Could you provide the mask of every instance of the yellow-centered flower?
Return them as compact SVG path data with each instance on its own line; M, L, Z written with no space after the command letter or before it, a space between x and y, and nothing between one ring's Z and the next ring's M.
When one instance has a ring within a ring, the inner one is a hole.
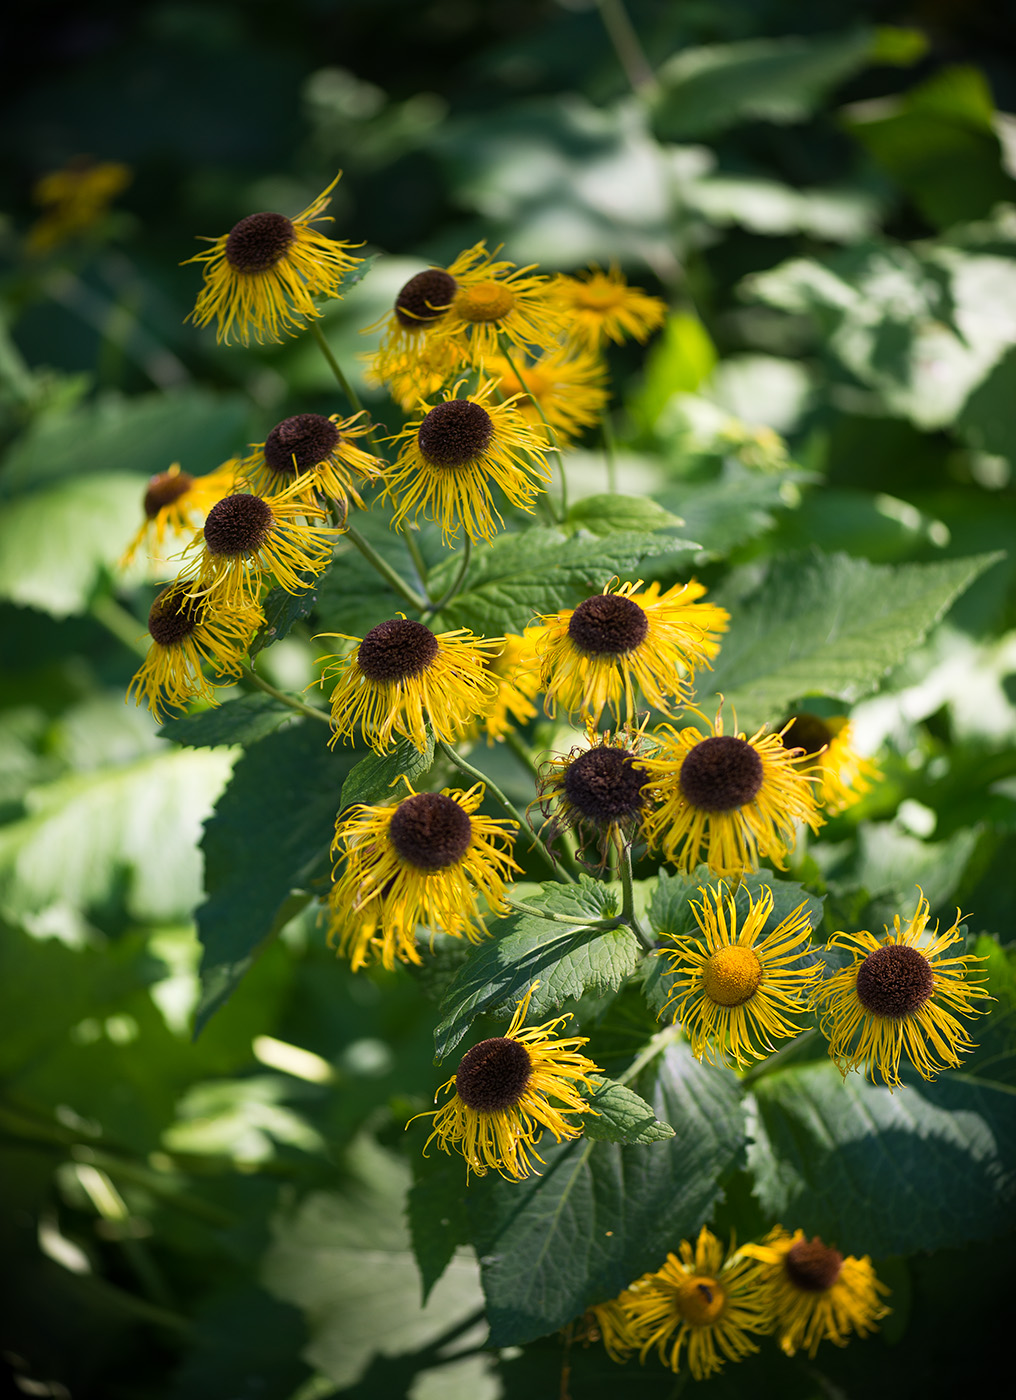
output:
M446 271L456 285L451 304L435 323L432 334L435 338L453 340L473 364L481 364L498 352L505 339L514 346L549 350L558 344L561 329L559 311L548 299L549 278L532 274L535 264L519 268L512 262L497 259L487 252L482 241L459 256Z
M667 308L663 301L629 285L616 264L607 273L596 267L575 276L558 275L551 284L550 295L564 318L568 335L572 340L598 351L609 341L619 343L633 338L642 344L664 322Z
M859 801L881 777L881 772L874 762L857 754L853 746L851 725L845 715L824 719L809 712L799 712L789 717L781 730L786 748L802 748L809 759L806 769L819 776L818 802L831 815L838 815Z

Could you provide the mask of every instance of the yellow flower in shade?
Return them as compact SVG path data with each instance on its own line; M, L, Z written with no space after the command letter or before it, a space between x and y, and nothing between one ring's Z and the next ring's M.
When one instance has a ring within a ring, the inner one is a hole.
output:
M535 718L537 710L533 702L539 690L539 669L536 654L536 639L541 629L533 628L522 634L506 634L504 648L500 655L492 657L487 664L491 675L497 683L497 690L492 704L479 721L480 730L486 733L488 746L503 738L507 733Z
M238 340L247 345L251 339L276 342L305 328L308 322L322 316L314 298L337 296L344 275L362 260L349 256L349 245L330 239L313 225L332 220L323 214L340 176L336 176L327 189L293 220L277 212L259 212L241 219L226 236L206 240L212 247L185 261L203 263L204 285L189 319L201 328L216 320L218 341Z
M482 898L494 912L502 912L506 881L519 869L506 847L515 822L476 815L485 791L481 783L465 792L451 788L438 793L414 793L407 781L410 795L388 805L354 807L338 818L332 854L345 863L330 892L330 939L356 970L377 958L390 970L396 962L421 963L415 932L419 925L476 943L486 936L479 903Z
M784 746L788 748L802 748L809 759L807 769L819 777L818 802L831 815L838 815L859 801L882 775L875 763L857 754L853 747L851 726L845 715L825 719L808 712L799 712L789 717L782 730Z
M433 1113L433 1130L425 1145L424 1154L434 1138L443 1152L460 1151L467 1161L467 1171L482 1176L491 1167L507 1178L520 1180L535 1170L533 1161L543 1163L536 1146L543 1130L550 1132L558 1142L581 1136L581 1128L565 1116L589 1111L578 1085L592 1091L589 1075L600 1073L596 1065L577 1050L588 1041L585 1037L555 1038L555 1032L572 1018L568 1015L555 1018L539 1026L522 1029L535 983L520 1002L505 1035L485 1040L471 1048L460 1062L455 1076L439 1088L435 1097L453 1089L453 1097Z
M760 1281L767 1294L774 1318L779 1345L788 1357L805 1348L813 1359L821 1341L828 1340L841 1347L853 1332L862 1337L877 1329L876 1323L890 1311L881 1300L890 1291L877 1277L869 1257L846 1257L817 1237L809 1240L801 1229L791 1234L779 1225L758 1245L744 1245L741 1253L762 1263Z
M375 625L362 640L345 634L323 634L358 643L347 656L330 658L321 676L322 683L336 677L330 703L334 730L332 745L340 738L353 741L355 729L360 728L364 741L383 754L396 736L407 738L421 753L426 747L428 721L436 738L450 741L459 738L466 726L489 707L498 687L486 664L503 646L503 638L483 639L464 628L436 635L422 623L400 616Z
M260 608L250 603L234 608L193 596L196 580L183 578L160 591L150 610L148 628L152 641L148 655L130 683L126 699L134 693L138 706L144 700L157 720L161 720L166 707L179 708L197 697L215 704L213 687L203 670L203 663L208 663L216 675L237 676L254 635L264 620Z
M594 726L606 706L619 719L633 719L641 696L644 703L669 714L672 702L685 703L696 667L708 666L720 648L717 636L728 625L729 615L722 607L697 602L707 590L696 581L674 586L662 594L656 582L640 593L641 579L587 598L576 608L540 618L546 629L539 648L542 660L541 689L546 690L546 710L553 717L559 704L570 716L577 713Z
M304 498L299 479L283 492L268 497L243 491L226 496L210 509L202 531L183 554L197 553L198 591L235 608L257 600L266 574L285 590L296 594L308 586L308 575L320 574L329 564L340 529L308 522L310 516L324 517L322 507L309 504Z
M458 257L446 271L455 283L455 292L448 310L437 320L431 333L434 338L455 340L472 364L480 364L498 352L502 336L514 345L529 348L548 349L558 344L561 328L559 310L548 299L549 278L532 274L535 264L520 268L487 252L482 241Z
M545 352L533 361L513 357L514 369L503 357L495 356L484 364L484 371L497 378L499 392L507 398L520 394L515 406L533 427L545 433L540 412L554 431L559 446L566 446L581 436L583 430L599 422L608 400L607 371L602 359L590 350L561 347ZM538 401L539 409L532 401L530 395Z
M765 937L763 931L773 909L773 892L764 886L756 901L747 893L748 912L739 923L736 896L722 884L718 888L700 887L701 901L690 901L702 937L671 937L669 974L674 980L664 1011L672 1007L672 1020L682 1023L695 1057L713 1063L728 1052L741 1068L774 1052L773 1041L797 1035L802 1028L786 1018L809 1009L811 991L821 974L817 963L802 966L802 956L808 952L811 924L803 902Z
M280 422L240 465L240 471L254 492L261 495L281 493L298 482L309 501L321 494L335 502L344 517L350 501L362 509L363 503L357 489L358 482L377 479L383 464L357 444L356 439L365 437L372 429L361 413L343 419L338 415L325 416L311 413L293 415Z
M904 928L898 915L894 917L894 931L880 939L866 931L835 934L827 946L844 948L855 955L850 965L818 985L814 997L820 1008L822 1029L829 1041L829 1053L844 1074L863 1065L874 1080L875 1071L890 1088L898 1087L901 1056L927 1081L944 1069L958 1066L962 1056L975 1047L966 1030L953 1013L964 1015L982 1014L987 1010L972 1003L989 997L984 988L968 980L982 959L968 955L944 957L946 951L962 941L960 910L952 927L939 935L938 924L926 935L930 907L921 890L916 912Z
M578 833L580 856L591 838L602 867L611 848L618 850L638 833L653 798L649 779L637 764L645 739L642 730L625 727L615 733L588 730L585 745L573 747L567 755L552 756L540 777L538 802L546 820L542 835L551 846L561 830L570 828Z
M632 338L643 344L650 334L661 326L666 316L666 304L660 299L628 285L619 269L615 265L607 273L595 267L576 276L558 275L551 284L550 295L564 319L567 333L572 340L598 351L609 341L619 343Z
M658 746L655 756L639 761L655 784L660 801L648 819L650 844L662 850L667 860L688 871L704 860L713 874L730 877L757 867L760 856L771 859L780 869L796 840L795 822L804 822L814 830L824 822L816 808L815 781L800 769L804 759L785 750L779 734L766 734L764 727L751 737L723 734L722 716L718 716L710 736L693 727L677 730L667 724L656 731Z
M182 471L176 462L166 471L152 476L149 480L143 498L144 521L122 557L120 567L125 568L133 561L142 545L151 553L163 556L168 536L191 536L201 527L208 512L218 501L235 491L239 462L234 458L226 461L215 471L196 477Z
M591 1306L576 1325L576 1339L584 1345L601 1341L610 1359L622 1365L638 1347L639 1342L632 1329L630 1322L619 1301L615 1299Z
M112 200L126 188L132 177L129 167L115 162L94 163L87 158L78 157L61 169L47 173L36 182L32 192L33 202L45 211L26 236L26 248L33 255L44 254L95 225L106 212Z
M404 444L388 474L383 495L395 503L394 529L411 513L417 519L422 512L440 523L445 544L455 540L463 527L471 542L492 539L503 520L494 501L492 486L500 489L513 506L531 513L534 499L550 477L545 458L545 438L528 425L513 403L490 403L493 384L488 380L475 394L457 398L457 386L447 391L443 402L433 407L389 441Z
M740 1252L726 1252L718 1239L704 1226L694 1244L683 1240L678 1255L669 1252L661 1269L645 1274L620 1296L619 1300L640 1345L642 1361L654 1346L663 1364L677 1373L682 1351L686 1348L688 1366L694 1379L702 1379L722 1369L724 1357L735 1362L759 1349L749 1334L769 1331L766 1297L759 1283L759 1264Z

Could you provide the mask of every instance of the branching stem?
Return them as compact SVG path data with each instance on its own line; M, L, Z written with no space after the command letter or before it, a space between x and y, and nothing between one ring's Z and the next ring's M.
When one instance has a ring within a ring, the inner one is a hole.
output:
M347 525L344 535L395 591L417 611L421 612L427 609L429 603L419 593L404 581L401 577L377 552L353 526Z
M278 689L247 665L242 665L241 672L243 679L256 688L271 696L295 712L305 716L314 718L328 725L332 722L324 710L308 705L296 697Z

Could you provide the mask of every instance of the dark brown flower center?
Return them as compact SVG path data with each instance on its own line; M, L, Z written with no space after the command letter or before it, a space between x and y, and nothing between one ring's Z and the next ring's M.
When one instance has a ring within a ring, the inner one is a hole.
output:
M743 806L754 799L762 786L764 774L762 762L757 752L748 741L731 736L718 735L706 738L692 748L683 761L679 775L679 784L683 797L694 807L707 812L728 812Z
M278 472L293 475L313 467L325 460L338 444L340 437L339 429L325 416L305 412L283 420L270 431L264 445L264 458L268 466Z
M394 306L395 315L400 325L410 330L420 328L422 324L438 319L447 312L456 293L457 285L454 279L446 272L440 269L432 268L417 274L404 285L397 297Z
M918 1011L932 995L934 988L934 974L930 963L917 949L907 945L887 944L868 954L858 970L856 985L857 996L865 1010L876 1015L898 1019Z
M186 597L184 591L175 583L160 592L153 603L149 613L148 630L154 642L162 647L169 647L179 643L192 633L201 622L204 614L204 604L198 599Z
M517 1040L507 1037L496 1037L481 1042L468 1051L461 1061L455 1079L456 1092L466 1106L478 1112L492 1113L509 1109L518 1104L532 1073L532 1060L526 1047Z
M472 838L472 825L469 816L458 803L448 796L432 793L420 793L404 799L397 807L389 826L389 839L401 860L419 869L432 872L444 869L460 861L468 849Z
M648 775L635 770L631 751L604 745L590 749L573 760L565 770L563 786L566 799L587 820L604 824L637 817L644 805L643 790L649 781Z
M255 552L263 545L274 522L272 511L263 498L245 493L231 495L216 503L209 512L204 527L204 538L211 555L232 557L246 556Z
M810 1241L803 1239L792 1245L784 1260L785 1271L791 1283L800 1290L808 1292L819 1292L828 1290L836 1283L842 1270L843 1256L839 1251L824 1245L820 1237L815 1237Z
M418 442L421 453L431 465L452 469L464 466L482 456L492 438L494 427L491 417L481 405L465 399L453 399L438 405L429 411L418 430Z
M378 624L367 633L358 649L357 658L360 669L369 681L383 683L404 681L422 674L438 656L439 646L434 634L423 623L407 619L393 619Z
M235 271L246 274L263 273L273 268L285 255L295 240L296 234L293 223L283 215L271 212L259 212L246 217L238 222L227 237L225 249L226 259Z
M810 755L817 753L831 742L834 736L833 731L823 719L809 712L801 712L790 717L790 726L783 735L782 742L787 749L800 748Z
M588 655L620 655L630 652L642 643L648 634L648 619L642 608L626 596L602 594L586 599L574 611L568 625L568 635L577 648Z
M147 519L154 519L162 509L174 503L189 490L193 484L193 477L183 472L174 473L166 472L151 476L144 497L144 509Z

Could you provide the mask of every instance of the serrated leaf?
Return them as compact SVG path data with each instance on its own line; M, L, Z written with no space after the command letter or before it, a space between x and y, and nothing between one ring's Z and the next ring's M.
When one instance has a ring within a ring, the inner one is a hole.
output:
M659 1121L649 1104L625 1085L597 1076L590 1076L596 1090L587 1103L592 1112L582 1117L582 1129L586 1139L631 1145L663 1141L674 1136L674 1129L670 1124Z
M382 756L372 752L355 764L343 784L339 810L343 810L355 804L388 804L401 798L407 791L404 785L396 786L399 778L405 776L413 785L430 770L434 759L434 738L428 726L426 748L422 753L408 740L399 740L391 750Z
M736 711L738 726L750 732L766 722L779 723L792 702L810 695L830 695L851 703L876 688L883 675L902 661L971 582L1003 556L997 553L927 564L879 565L844 555L798 557L774 562L762 587L754 577L747 596L738 596L742 585L737 576L713 597L731 610L731 624L713 671L699 677L699 705L708 695L723 694L728 712Z
M159 730L159 736L182 746L194 749L253 744L278 729L286 720L294 717L293 710L267 693L258 692L239 696L221 705L196 714L179 716L167 721Z
M317 602L319 579L314 577L300 592L292 593L280 587L272 588L263 604L264 622L251 643L250 652L251 659L266 647L287 636L293 625L310 614Z
M679 483L655 493L661 503L684 517L686 532L700 543L700 549L710 555L722 557L739 545L769 530L775 522L777 513L785 510L788 503L786 496L791 484L801 479L801 474L786 472L767 474L749 469L729 458L724 464L720 475L712 480Z
M570 534L581 528L598 537L623 531L660 531L684 525L683 519L667 510L651 497L612 493L605 493L586 497L576 502L569 511L563 528ZM674 539L671 546L676 549L699 548L693 542Z
M469 1243L469 1233L462 1163L457 1155L432 1150L428 1155L417 1154L412 1158L413 1182L408 1194L407 1215L413 1248L420 1274L423 1304L453 1258L457 1247Z
M533 983L539 981L530 1003L530 1017L537 1018L569 997L580 997L586 989L601 994L615 989L637 967L641 948L635 935L625 927L595 933L581 926L571 927L529 914L516 914L487 924L492 938L478 948L451 981L442 1003L443 1017L435 1031L436 1060L443 1060L466 1034L475 1016L522 997ZM617 900L606 886L583 875L579 884L567 886L545 881L541 898L526 901L575 918L587 915L591 923L614 916Z

